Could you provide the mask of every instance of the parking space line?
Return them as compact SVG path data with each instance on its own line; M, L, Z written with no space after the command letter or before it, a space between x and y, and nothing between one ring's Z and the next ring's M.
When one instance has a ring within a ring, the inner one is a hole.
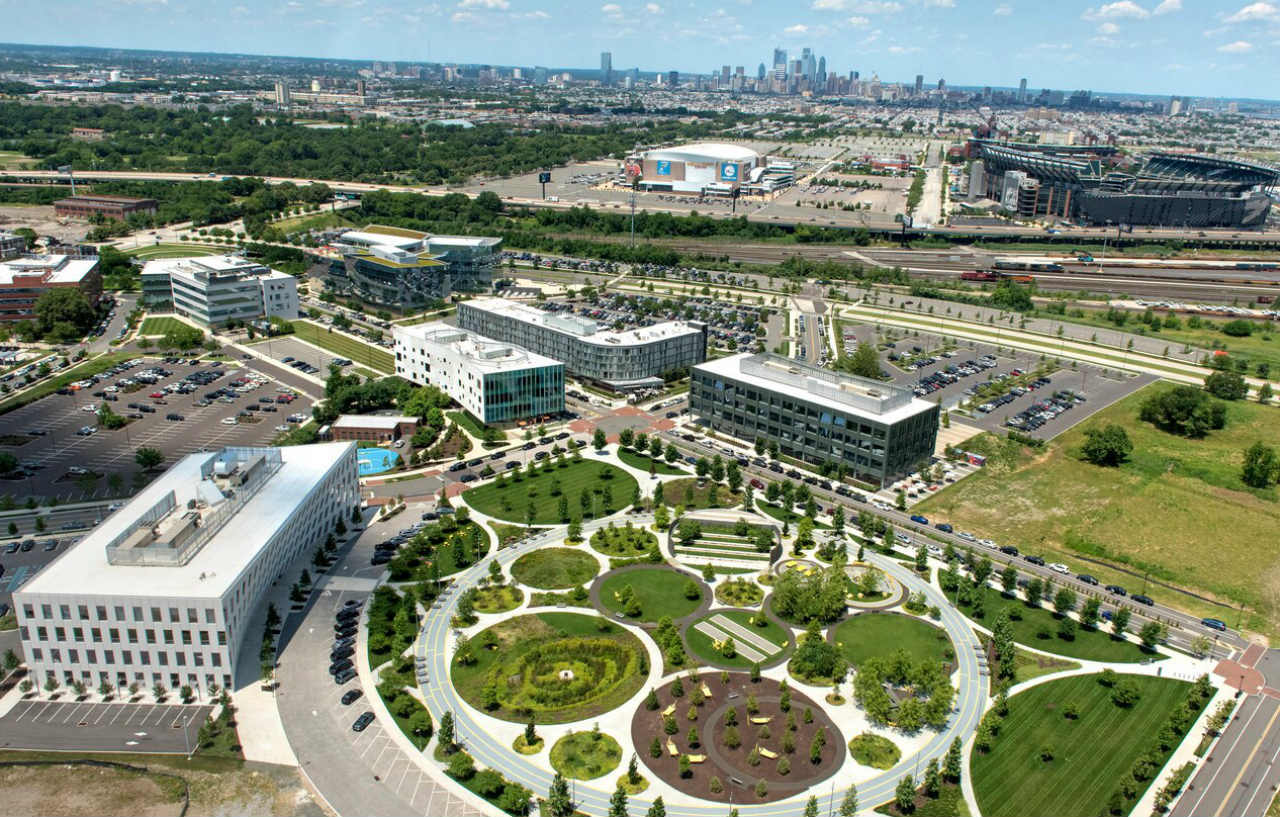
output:
M127 726L131 724L135 717L145 709L145 705L141 705L133 704L134 709L130 713L123 725Z
M122 705L115 707L114 713L112 718L108 725L113 725L126 708L132 705L128 704L122 704Z
M15 711L21 706L21 711L14 720L15 723L23 720L35 705L29 702L19 702L14 708Z
M46 710L51 706L53 706L53 702L47 702L34 717L33 720L34 722L38 722L43 715Z

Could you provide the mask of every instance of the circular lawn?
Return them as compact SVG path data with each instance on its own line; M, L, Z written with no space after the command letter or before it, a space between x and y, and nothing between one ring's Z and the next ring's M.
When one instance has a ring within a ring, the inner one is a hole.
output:
M849 617L832 628L830 638L851 666L856 668L869 658L890 655L904 648L915 661L928 661L954 665L955 651L944 630L915 617L893 612L864 612Z
M501 474L493 481L465 491L461 496L472 508L494 518L522 524L543 525L565 524L575 517L589 519L607 516L628 506L639 484L626 471L608 463L588 459L574 460L568 458L559 461L548 459L531 476L522 469L519 478Z
M569 548L545 548L529 552L516 560L511 567L511 573L515 580L525 585L540 589L563 589L580 586L595 576L599 571L599 562L589 554Z
M689 575L664 567L655 566L621 570L605 576L599 583L599 601L611 613L621 612L629 618L637 621L656 622L664 616L676 619L689 615L699 608L705 597L704 585Z
M615 739L598 731L570 732L556 741L551 750L550 761L553 768L567 778L581 780L588 780L600 777L617 768L621 759L621 747Z

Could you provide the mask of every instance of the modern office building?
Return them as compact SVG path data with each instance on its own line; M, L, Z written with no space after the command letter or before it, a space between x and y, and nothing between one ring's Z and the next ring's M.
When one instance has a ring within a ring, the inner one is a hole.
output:
M446 298L456 291L475 292L488 290L500 253L501 238L431 235L404 230L382 232L374 226L365 230L345 232L332 244L341 257L330 266L329 283L336 290L355 294L370 302L410 309L422 307L430 300Z
M300 560L307 560L360 501L355 443L330 443L282 448L231 447L188 455L23 585L12 597L25 659L37 684L52 676L62 685L80 681L93 688L105 681L121 688L133 683L177 689L184 685L207 692L213 684L232 689L242 644L261 635L261 623L250 623L272 585ZM251 647L246 654L256 678L259 654Z
M153 199L110 196L78 195L56 201L54 205L56 216L77 219L88 219L95 216L124 222L131 214L155 215L158 203Z
M75 257L63 254L25 255L0 262L0 321L7 322L34 319L36 301L47 291L57 288L77 288L84 294L91 306L96 306L101 296L102 282L96 257Z
M25 254L27 246L25 237L11 232L0 230L0 261L6 260Z
M939 420L940 406L915 397L910 389L841 373L771 354L744 353L703 363L693 368L689 407L694 421L744 440L778 441L780 453L817 466L842 464L855 479L882 487L933 456Z
M484 424L502 424L564 413L564 363L507 343L488 339L475 333L439 322L393 328L397 375L418 384L434 386L442 390Z
M295 277L241 257L226 255L151 260L144 265L141 276L143 302L150 306L169 306L176 312L206 326L222 325L231 320L249 321L261 318L279 317L288 321L299 317L299 301Z
M529 305L497 298L483 298L458 303L458 323L462 328L501 342L515 345L563 363L568 374L596 381L613 389L628 390L661 386L663 375L685 369L706 359L707 327L703 323L691 321L666 322L626 331L614 331L586 318L543 311Z

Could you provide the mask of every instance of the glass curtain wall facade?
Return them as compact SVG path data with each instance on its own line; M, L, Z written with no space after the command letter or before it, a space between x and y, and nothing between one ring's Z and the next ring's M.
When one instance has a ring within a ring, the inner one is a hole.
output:
M524 418L561 414L564 410L564 366L557 365L486 374L483 381L484 423L488 424L513 422Z

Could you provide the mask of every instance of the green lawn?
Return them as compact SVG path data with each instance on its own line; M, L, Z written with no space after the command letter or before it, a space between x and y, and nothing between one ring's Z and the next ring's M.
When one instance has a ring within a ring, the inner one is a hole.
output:
M1007 597L993 589L987 589L984 603L984 616L979 622L990 628L1003 609L1010 611L1012 629L1015 641L1046 652L1079 659L1113 662L1137 662L1145 660L1163 660L1164 656L1157 653L1148 653L1136 642L1117 640L1111 636L1107 622L1099 622L1105 629L1089 630L1079 627L1073 640L1068 641L1058 636L1059 620L1050 609L1043 607L1029 607L1023 600ZM960 610L966 615L972 617L972 606L962 603Z
M461 497L477 511L505 521L528 523L528 508L532 504L534 511L532 524L561 524L560 497L564 496L570 518L580 514L584 519L607 515L627 506L637 486L636 480L617 466L591 459L576 461L566 458L561 465L553 463L552 468L540 467L534 477L523 473L518 482L505 476L501 485L494 481L464 492ZM554 494L558 481L560 495ZM587 503L581 502L585 491ZM606 487L610 497L604 496Z
M471 639L473 663L463 663L456 654L451 664L451 680L456 690L472 705L485 710L484 688L491 682L498 695L499 707L486 710L495 717L522 724L529 722L531 709L538 724L564 723L587 719L620 706L640 689L646 675L639 670L644 648L639 639L620 626L593 614L556 612L504 618ZM558 675L563 668L574 672L574 688L568 688ZM492 637L493 647L483 646Z
M803 514L785 510L779 505L772 504L758 499L755 504L757 509L763 513L779 521L788 523L793 526L804 516ZM831 525L824 523L815 521L815 529L829 529Z
M648 472L652 463L655 474L662 475L687 475L689 471L668 464L662 460L654 460L646 455L639 454L628 448L618 449L618 457L623 463L640 470Z
M733 658L726 658L714 647L712 639L707 635L691 627L686 631L685 640L690 652L701 662L731 669L750 669L754 662L748 660L739 653ZM719 610L705 616L703 620L708 619L715 615L722 615L761 637L784 648L784 652L768 657L770 661L776 660L785 654L785 649L789 644L789 632L765 616L767 627L760 628L751 622L752 618L761 614L738 610ZM735 645L741 647L745 642L735 637Z
M697 599L688 599L683 592L690 578L669 568L659 567L647 567L611 575L601 584L600 593L601 602L608 611L615 612L622 610L622 605L617 596L624 586L630 585L639 600L641 613L636 620L654 622L666 615L676 620L691 613L701 604L701 593Z
M835 626L833 636L837 646L852 667L856 667L869 658L891 654L899 649L906 649L915 661L953 662L955 657L954 648L943 630L915 617L896 613L865 612L851 617Z
M180 331L190 328L188 324L174 317L148 317L143 320L139 330L139 335L162 336L174 330Z
M386 374L394 373L394 357L392 353L371 344L360 341L348 335L331 331L308 321L298 320L293 322L294 334L300 339L321 347L332 352L337 356L348 358L354 362Z
M125 251L124 254L144 261L158 259L206 256L231 252L235 249L235 245L216 246L193 243L162 243Z
M892 741L887 738L869 732L853 737L849 743L849 749L854 761L862 765L885 770L893 768L901 758L901 751Z
M597 731L585 731L567 734L556 741L551 750L550 759L552 767L567 778L581 780L588 780L600 777L619 767L622 754L620 745L614 738Z
M1246 618L1246 626L1276 634L1280 601L1271 591L1271 571L1258 567L1280 562L1280 541L1273 534L1280 525L1280 502L1275 487L1250 492L1238 481L1243 450L1257 440L1280 448L1280 427L1275 410L1253 403L1228 403L1226 428L1195 441L1164 433L1136 419L1141 402L1153 391L1170 387L1156 383L1107 408L1050 444L1044 453L997 463L938 492L915 508L932 519L1069 564L1072 569L1135 589L1140 580L1102 566L1072 558L1076 553L1108 561L1225 600L1244 602L1255 614ZM1130 461L1117 468L1099 468L1075 458L1086 429L1114 422L1125 428L1135 448ZM1225 610L1158 587L1147 590L1157 601L1186 608L1189 612L1232 620Z
M512 576L522 584L539 589L565 589L582 585L599 573L599 562L589 554L570 548L542 548L521 556L511 567Z
M492 585L485 587L477 588L474 606L477 611L483 613L496 613L507 612L516 608L523 602L523 590L511 585Z
M726 485L713 483L709 478L701 483L695 477L685 479L678 479L663 484L663 502L669 506L684 505L687 510L701 509L710 507L723 508L741 507L742 497L741 492L731 493ZM710 501L713 486L716 495L714 504Z
M981 812L989 817L1048 815L1059 817L1092 817L1106 812L1109 798L1124 780L1132 780L1129 773L1135 761L1148 747L1175 707L1181 706L1192 686L1184 681L1146 676L1121 676L1134 680L1142 694L1131 708L1117 707L1110 699L1111 690L1098 683L1096 675L1068 677L1036 686L1009 699L1010 710L989 753L973 752L971 759L972 781ZM1062 714L1068 703L1078 707L1079 719L1069 720ZM1045 763L1040 757L1043 748L1052 749L1053 759Z
M483 440L487 426L481 423L468 412L464 411L451 411L446 413L447 418L460 426L478 440Z
M590 538L590 546L596 551L607 556L622 558L633 558L643 556L658 543L656 535L627 521L623 526L610 525L593 533Z
M285 218L271 224L286 235L311 230L320 230L336 228L348 228L359 227L356 223L346 218L342 211L334 212L326 211Z

